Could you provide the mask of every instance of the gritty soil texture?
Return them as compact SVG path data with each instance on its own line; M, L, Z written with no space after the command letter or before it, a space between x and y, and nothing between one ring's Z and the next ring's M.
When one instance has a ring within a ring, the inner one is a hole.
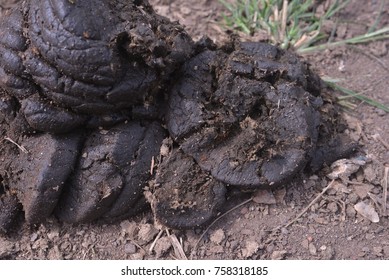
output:
M351 175L331 181L330 168L326 168L307 178L285 184L271 191L259 191L250 201L225 215L213 224L198 243L204 229L179 231L175 230L162 231L154 224L151 213L147 212L132 219L110 224L100 223L76 225L60 223L54 217L35 227L23 226L21 231L11 233L9 237L0 237L0 259L180 259L184 258L203 259L389 259L389 223L384 195L385 173L388 177L389 151L389 114L364 104L359 104L354 110L343 109L343 116L348 124L347 132L352 140L360 144L362 157L346 164L353 170ZM389 98L387 93L389 70L388 42L381 41L353 47L344 47L320 52L304 57L319 74L341 79L341 85L364 94L388 106ZM183 24L196 40L206 34L219 43L228 37L220 25L223 7L215 0L186 1L180 0L152 0L157 12ZM353 1L341 15L341 23L336 34L340 38L347 38L364 33L375 20L380 1ZM231 208L251 197L248 193L228 202ZM370 210L372 217L366 218L359 214L361 205ZM381 25L389 25L389 18L386 12L382 17ZM13 1L1 1L2 7L9 7ZM323 189L330 184L328 190L318 198ZM293 221L305 209L304 215ZM389 11L388 2L383 11Z

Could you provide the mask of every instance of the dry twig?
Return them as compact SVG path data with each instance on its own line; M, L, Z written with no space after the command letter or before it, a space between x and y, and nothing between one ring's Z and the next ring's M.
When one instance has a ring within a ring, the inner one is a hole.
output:
M193 248L191 253L190 258L191 260L193 257L193 255L196 250L198 245L205 235L213 225L223 217L235 210L248 203L252 201L253 201L253 197L235 206L229 210L222 214L218 217L209 225L196 242Z
M153 173L155 165L155 160L154 155L151 160L150 173L150 175L153 175Z
M286 28L286 26L288 18L288 2L289 1L285 0L283 2L282 10L281 23L281 31L279 37L280 41L282 42L284 39L285 32Z
M166 230L166 232L170 239L177 259L182 260L187 260L187 258L183 249L182 245L178 240L177 236L174 234L170 234L168 230Z
M308 205L308 206L301 211L296 217L285 225L283 226L281 225L271 230L272 232L278 230L283 227L286 228L293 224L294 223L303 215L309 210L311 206L315 203L332 187L335 180L333 179L322 191L322 192L315 197Z
M28 154L28 153L27 149L20 145L10 138L9 137L5 137L4 140L6 140L17 146L22 152Z
M160 238L162 236L163 230L160 230L153 242L150 247L149 250L150 254L152 252L156 244L156 243Z

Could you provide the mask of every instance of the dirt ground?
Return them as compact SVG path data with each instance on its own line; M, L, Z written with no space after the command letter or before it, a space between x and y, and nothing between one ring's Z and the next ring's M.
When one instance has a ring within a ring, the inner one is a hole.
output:
M133 219L114 224L95 224L77 225L61 224L54 218L41 225L30 227L26 226L9 237L0 237L0 259L181 259L185 258L202 259L389 259L389 221L384 196L388 178L389 162L389 113L361 103L356 103L357 107L353 110L344 109L344 115L349 125L348 131L352 140L360 142L361 150L358 164L354 173L344 178L335 180L323 195L319 195L331 182L328 168L310 177L293 182L271 192L265 192L223 216L208 229L183 231L161 230L154 227L151 213L145 213ZM388 40L368 44L322 51L304 57L320 75L338 78L344 87L363 93L389 107L388 81L389 77ZM217 0L152 0L151 2L159 13L183 24L195 39L207 35L217 42L226 41L227 35L220 25L224 8ZM338 38L347 38L366 32L367 28L375 21L380 1L353 1L340 16L337 34ZM365 206L373 217L364 218L361 214L360 206ZM389 13L383 13L381 24L386 27L389 23ZM14 1L0 1L1 9L9 7ZM242 197L240 201L231 201L231 208L251 197ZM387 1L384 11L389 11L389 5ZM306 209L301 217L294 219ZM289 227L282 227L290 222Z

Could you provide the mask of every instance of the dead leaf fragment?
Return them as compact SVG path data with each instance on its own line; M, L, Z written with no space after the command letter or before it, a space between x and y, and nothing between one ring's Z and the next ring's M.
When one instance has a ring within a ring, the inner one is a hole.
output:
M362 201L353 206L355 209L360 215L374 223L378 223L379 222L379 218L378 214L375 210L373 206Z
M358 171L360 167L365 165L366 163L366 159L362 157L357 157L359 158L347 159L342 159L335 161L331 166L332 173L331 171L331 173L327 175L327 177L334 180L339 178L348 180L350 176Z

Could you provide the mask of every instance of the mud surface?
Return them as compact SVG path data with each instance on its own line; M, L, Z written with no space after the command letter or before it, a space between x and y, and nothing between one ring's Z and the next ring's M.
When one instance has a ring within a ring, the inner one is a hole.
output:
M353 140L363 144L363 153L366 159L352 174L340 180L296 222L289 227L280 228L300 213L330 181L326 176L331 170L327 168L317 171L315 167L334 160L329 154L341 155L345 150L336 150L343 140L317 137L329 128L339 127L330 123L339 119L331 104L332 98L324 94L320 104L314 85L310 85L309 96L305 91L308 85L301 80L293 83L281 73L293 57L286 54L284 60L278 61L284 54L269 59L274 65L266 64L270 71L257 77L242 53L242 46L229 49L211 49L190 60L186 65L211 67L211 75L188 71L174 89L169 102L171 116L167 116L168 129L174 141L167 144L161 138L162 148L155 153L155 160L161 156L167 158L157 167L157 179L146 191L165 184L150 200L172 196L161 212L160 221L179 212L178 224L182 217L185 224L194 212L176 211L186 207L197 210L189 219L196 224L196 217L208 218L205 214L219 215L251 195L232 195L231 180L238 189L254 187L239 180L239 169L223 168L218 157L223 152L229 154L234 161L248 163L257 157L258 146L262 148L261 157L274 161L272 166L281 167L292 164L281 157L276 151L288 151L297 156L297 163L303 157L301 165L297 164L294 172L300 172L304 166L316 171L314 175L293 180L280 181L272 191L262 190L254 195L252 201L224 217L209 230L202 241L195 247L203 230L166 231L154 242L160 225L154 225L154 217L148 212L123 221L111 224L101 223L74 225L63 223L52 217L42 224L35 226L23 225L22 232L14 232L7 238L1 238L1 258L82 259L133 259L178 258L172 246L176 236L182 240L181 246L186 254L196 258L260 259L301 258L316 259L351 258L387 258L389 254L387 219L382 207L383 179L388 150L384 143L387 138L387 114L363 105L345 115L349 126L343 131ZM349 85L365 87L363 72L368 64L376 75L372 96L385 103L383 79L388 75L374 60L352 50L344 49L309 58L318 72L335 73L350 79ZM94 169L93 162L101 161L110 186L114 183L119 186L126 178L113 162L121 158L113 152L124 130L122 126L119 131L101 130L88 135L88 148L81 152L75 179L72 184L89 181L88 172ZM170 6L165 3L155 3L157 10L168 11L167 16L181 15L195 38L205 34L219 17L221 6L215 1L203 1L212 6L206 8L201 1L191 6L190 14L185 8L189 4L174 0ZM101 186L100 199L96 199L96 189L91 189L91 195L80 194L80 198L98 201L104 208L104 202L115 196L115 190L107 190L105 180L89 183ZM373 205L380 217L379 222L373 223L356 212L354 205L360 202ZM246 103L235 102L232 97L242 92L233 82L226 89L217 91L225 84L225 80L244 80L243 85L256 90L247 91ZM182 116L173 108L179 108L177 95L190 108L202 108L188 112L189 121L180 120L178 124L171 123L173 116ZM275 109L294 116L297 122L307 115L311 117L305 128L293 126L289 118L284 118ZM207 82L194 84L193 95L187 95L187 81L197 77L211 81L212 89L205 89ZM8 210L2 213L13 213L21 207L10 195L0 201ZM387 60L387 45L372 44L371 48L376 49L379 60ZM18 147L7 140L1 143L16 155L23 154ZM267 185L274 180L271 174L259 177L257 186ZM185 193L174 191L183 185L179 182L192 182L194 186ZM300 141L292 141L282 133L284 126ZM350 12L365 17L368 11L360 11L356 4ZM322 116L319 130L308 129L315 126L318 111ZM220 207L226 186L230 193L224 206ZM207 58L208 63L199 63L198 57L210 55L216 58ZM212 28L211 35L223 39L225 35ZM254 152L245 145L239 146L241 142L258 145ZM5 108L12 111L12 100L5 100ZM26 144L33 139L29 136L17 142ZM254 112L249 108L259 103L261 110ZM8 216L1 221L21 221ZM266 83L281 90L274 93ZM212 143L201 135L214 136ZM274 143L274 150L262 143ZM311 158L320 158L319 163L312 163ZM263 168L257 159L255 168ZM222 71L222 66L228 65L228 71ZM263 86L255 87L257 79ZM310 140L297 138L301 134ZM73 219L77 220L77 214L72 212ZM78 193L77 187L72 187L73 192ZM346 30L351 33L353 29L347 26ZM178 147L191 157L178 151ZM239 138L240 134L252 136ZM277 100L285 100L285 106ZM203 145L191 145L192 141ZM44 158L50 161L50 153ZM176 175L173 170L183 171ZM209 158L201 156L204 151ZM220 60L229 62L221 65ZM152 128L149 135L156 133ZM313 144L317 147L310 151ZM336 134L332 130L328 135ZM84 156L90 157L90 163Z

